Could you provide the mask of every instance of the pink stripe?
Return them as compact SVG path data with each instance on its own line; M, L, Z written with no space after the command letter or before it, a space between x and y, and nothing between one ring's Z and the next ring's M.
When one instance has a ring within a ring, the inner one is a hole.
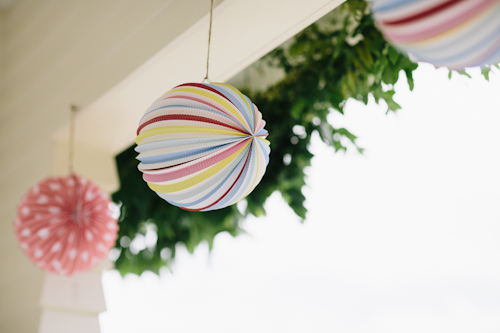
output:
M225 150L215 154L211 157L204 160L198 161L189 166L173 171L169 171L169 168L165 168L167 172L160 174L150 174L144 173L143 176L144 180L148 182L161 182L168 181L180 178L210 167L227 158L233 154L241 148L252 137L250 137L240 142L235 144L229 148Z
M454 5L460 2L462 0L448 0L448 1L436 4L432 4L434 5L420 12L416 13L408 13L412 15L411 16L400 18L391 21L385 20L381 22L385 25L398 25L408 23L419 20L424 19L429 16L435 15L435 14L445 10Z
M265 121L263 120L262 119L258 127L255 132L256 133L257 133L264 128L265 124Z
M441 21L436 24L431 26L427 26L422 30L406 33L397 33L391 32L392 29L385 30L385 36L391 41L399 43L409 43L424 40L436 36L461 24L492 5L493 4L497 3L498 0L477 0L477 2L472 9L469 7L462 9L462 11L455 16Z
M170 96L163 99L178 98L182 98L198 102L208 106L212 107L229 116L230 117L241 127L241 126L238 119L230 112L226 112L226 111L214 105L203 100L188 96L180 95L173 95L175 96ZM242 127L246 132L247 130Z
M466 62L467 63L462 63L451 68L452 69L463 69L464 67L479 66L484 65L484 62L487 60L500 49L500 39L495 43L482 53L475 58Z
M253 143L252 141L251 146L249 151L247 154L246 158L245 163L241 169L237 177L234 181L233 183L227 191L220 197L214 202L211 204L202 208L196 209L192 209L184 207L180 207L188 211L201 211L209 208L213 206L219 202L229 193L240 178L246 166L247 165L251 150L252 150Z

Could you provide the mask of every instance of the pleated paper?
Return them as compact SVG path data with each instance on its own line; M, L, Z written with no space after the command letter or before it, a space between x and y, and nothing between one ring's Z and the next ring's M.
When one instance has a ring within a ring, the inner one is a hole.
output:
M410 54L419 61L424 61L439 66L460 70L469 67L490 65L500 63L500 1L496 0L374 0L372 10L378 26L388 41L401 50Z
M82 177L72 175L67 177L50 177L32 187L22 199L18 206L14 227L17 239L21 248L30 260L37 266L44 270L61 275L68 275L89 270L100 262L114 245L117 237L117 210L107 197L96 185Z
M250 99L233 87L222 83L203 84L195 83L188 83L176 87L164 94L152 104L141 120L137 132L136 149L140 163L138 167L149 187L165 200L171 204L190 211L206 211L218 209L234 204L249 194L258 184L263 176L269 161L270 143L266 139L268 133L264 128L265 123L260 112Z

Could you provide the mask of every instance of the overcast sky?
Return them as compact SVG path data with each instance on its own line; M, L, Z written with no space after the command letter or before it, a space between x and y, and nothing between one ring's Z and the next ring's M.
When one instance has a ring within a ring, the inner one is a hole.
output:
M148 332L203 333L332 332L408 333L415 332L492 333L500 330L500 73L494 74L488 83L476 71L472 79L455 76L448 81L446 69L437 70L428 65L421 65L415 73L415 90L410 92L405 81L397 83L395 99L404 108L395 114L385 114L386 106L371 103L367 106L355 101L348 101L345 116L333 115L331 119L335 127L344 126L359 137L359 145L366 149L364 155L352 152L335 154L315 136L311 148L315 155L304 192L307 198L308 218L303 225L276 192L265 205L269 216L262 218L249 218L244 225L249 234L233 238L226 233L216 236L214 250L209 254L205 243L192 256L180 247L172 274L167 272L160 277L146 272L141 277L129 275L123 280L116 271L105 272L103 281L108 311L100 315L102 333Z

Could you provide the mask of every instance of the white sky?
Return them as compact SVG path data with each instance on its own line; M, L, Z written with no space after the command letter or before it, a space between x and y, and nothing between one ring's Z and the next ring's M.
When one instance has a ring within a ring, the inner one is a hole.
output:
M345 116L335 115L331 119L336 126L344 126L359 137L359 144L366 149L364 156L353 152L335 154L316 137L311 148L316 155L308 172L306 195L309 214L303 225L276 192L267 202L268 217L250 218L243 224L249 233L235 238L223 233L216 237L214 249L210 255L205 243L192 256L180 247L172 274L166 272L159 277L146 272L140 277L128 274L123 280L116 271L105 272L103 282L108 311L100 316L102 333L148 332L203 333L332 332L408 333L415 332L486 333L500 331L500 76L497 72L488 83L476 72L473 79L455 76L448 81L446 69L437 70L422 64L415 74L415 89L410 93L405 82L397 84L395 98L404 109L395 114L385 114L385 106L349 101Z

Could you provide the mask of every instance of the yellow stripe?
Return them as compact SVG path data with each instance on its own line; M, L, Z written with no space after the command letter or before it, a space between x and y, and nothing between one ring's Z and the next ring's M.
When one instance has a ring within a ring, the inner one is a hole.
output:
M270 141L266 139L258 137L255 137L258 139L262 141L269 146L270 146Z
M259 158L259 154L257 148L258 143L256 142L255 141L254 147L257 159L257 171L255 174L255 176L252 184L249 188L248 192L244 195L244 197L248 196L248 195L252 190L253 189L257 179L257 177L259 173L259 165L260 167Z
M251 110L251 107L244 95L237 89L235 87L222 83L211 83L213 84L220 85L225 87L233 91L244 101L247 106L249 110ZM255 123L255 119L252 112L250 111L250 115L254 123Z
M153 191L163 193L171 193L181 191L196 185L204 181L217 173L230 163L237 157L241 154L243 150L247 147L250 141L240 149L229 157L224 159L201 173L191 178L185 180L178 183L167 185L160 185L148 182L148 185Z
M197 133L201 134L210 133L227 135L238 136L247 136L249 135L240 132L229 130L216 129L212 128L196 126L168 126L166 127L162 127L156 128L143 132L137 136L136 140L136 144L139 145L142 140L146 138L158 135L167 134L190 133Z
M242 198L237 201L238 202L244 198L247 197L254 187L256 180L257 182L257 177L259 173L260 161L260 157L257 148L258 143L256 141L255 145L257 160L257 171L253 182L251 187L250 187L248 191ZM256 138L261 140L265 142L268 145L270 145L270 143L268 140L257 137ZM264 154L266 153L264 152L263 152Z
M246 123L240 114L239 110L236 109L234 105L223 98L212 92L205 89L199 88L185 87L181 87L176 89L171 90L170 92L174 92L181 91L189 92L204 96L208 98L221 105L228 110L235 116L239 119L242 124Z

